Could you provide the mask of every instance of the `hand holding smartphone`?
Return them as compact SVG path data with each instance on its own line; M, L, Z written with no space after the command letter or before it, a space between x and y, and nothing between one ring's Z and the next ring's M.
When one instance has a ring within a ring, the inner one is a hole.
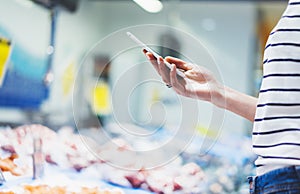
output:
M161 56L146 45L146 44L141 41L135 36L132 33L128 32L127 33L127 34L130 38L144 49L153 54L153 56L157 59ZM185 74L177 68L176 67L176 71L177 75L183 78L185 77ZM171 64L164 60L164 64L170 69L171 69Z

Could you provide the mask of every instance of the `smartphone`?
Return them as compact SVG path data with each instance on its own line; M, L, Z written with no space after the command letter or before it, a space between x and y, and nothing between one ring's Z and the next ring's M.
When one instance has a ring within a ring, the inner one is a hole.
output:
M153 56L157 59L161 56L158 53L154 51L150 48L144 43L141 41L135 36L132 33L128 32L127 33L127 34L130 38L144 49L153 54ZM176 67L176 71L177 75L183 78L185 77L185 75L182 71L177 68ZM170 69L171 69L171 64L164 60L164 64Z

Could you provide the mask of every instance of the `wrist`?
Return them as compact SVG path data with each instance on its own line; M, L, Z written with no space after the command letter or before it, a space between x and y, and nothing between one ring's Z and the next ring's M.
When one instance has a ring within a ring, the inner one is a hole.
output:
M227 109L226 96L228 94L229 88L223 85L217 85L215 89L211 91L210 102L216 106L220 108Z

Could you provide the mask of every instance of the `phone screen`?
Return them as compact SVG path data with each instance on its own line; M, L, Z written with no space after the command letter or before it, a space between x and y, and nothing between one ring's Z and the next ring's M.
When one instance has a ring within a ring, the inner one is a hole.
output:
M131 33L129 32L127 32L127 34L130 38L144 49L153 54L155 58L159 58L160 56L159 54L154 51L144 43L141 41L135 36ZM177 75L178 75L183 78L185 77L185 74L177 68L176 71ZM164 60L164 64L170 69L171 69L171 64Z

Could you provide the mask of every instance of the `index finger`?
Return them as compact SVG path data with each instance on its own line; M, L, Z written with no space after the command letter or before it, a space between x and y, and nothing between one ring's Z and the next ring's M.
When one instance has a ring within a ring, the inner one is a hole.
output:
M153 54L145 49L143 49L143 53L151 60L155 60L156 58Z

